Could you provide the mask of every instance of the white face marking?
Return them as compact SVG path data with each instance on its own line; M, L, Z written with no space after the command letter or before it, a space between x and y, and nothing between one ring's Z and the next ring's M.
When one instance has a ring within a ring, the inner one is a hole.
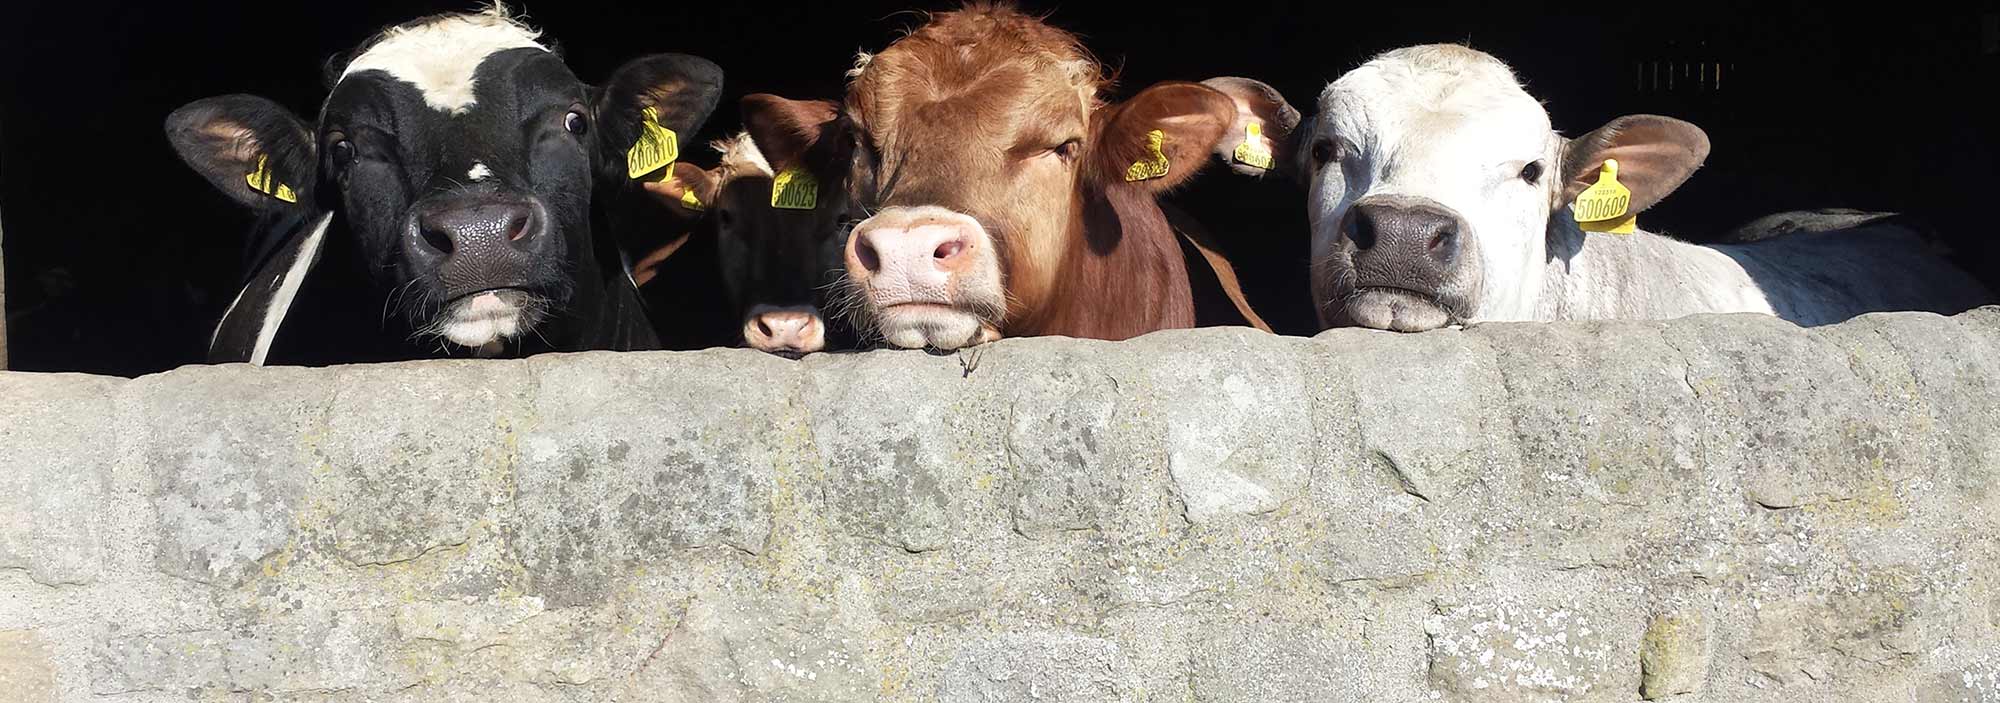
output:
M513 49L530 48L548 51L537 40L540 33L490 10L486 13L448 17L423 24L389 30L384 37L351 62L342 74L342 79L361 71L378 70L416 86L430 107L452 114L462 114L475 104L474 73L485 58L497 52Z
M491 170L484 164L476 161L467 174L470 181L475 182L479 182L492 176Z
M1420 46L1389 52L1342 76L1321 94L1316 131L1308 140L1326 139L1349 146L1353 153L1310 176L1309 216L1312 221L1314 261L1328 261L1341 240L1340 223L1353 203L1368 196L1398 195L1428 199L1453 210L1469 223L1477 258L1459 265L1479 267L1481 299L1474 302L1473 318L1517 318L1532 312L1543 276L1547 220L1560 166L1555 162L1561 139L1553 132L1546 110L1523 90L1508 68L1495 58L1460 46ZM1544 173L1538 186L1518 178L1524 165L1540 160ZM1315 282L1333 279L1316 271Z

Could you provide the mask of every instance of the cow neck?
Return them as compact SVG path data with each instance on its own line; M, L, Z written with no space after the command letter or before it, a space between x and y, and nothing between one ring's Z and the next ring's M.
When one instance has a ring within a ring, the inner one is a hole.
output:
M1714 249L1639 230L1626 235L1583 232L1569 217L1552 218L1549 228L1547 263L1538 300L1525 302L1537 320L1589 319L1665 319L1705 311L1769 311L1757 295L1753 301L1739 291L1756 289L1739 262ZM1502 315L1480 315L1486 319L1523 319L1522 315L1504 315L1504 310Z
M593 247L580 251L571 263L574 267L574 286L568 299L560 304L561 312L546 322L539 335L531 333L518 342L520 355L551 351L563 352L602 349L617 351L653 350L661 347L648 319L636 287L631 281L614 238L607 228L599 227L607 236L591 238ZM605 266L602 262L615 262L615 266Z
M1154 331L1194 327L1194 307L1184 257L1164 213L1152 195L1138 188L1116 185L1102 189L1092 189L1085 198L1081 216L1072 223L1071 242L1048 304L1041 311L1006 330L1010 336L1056 335L1118 341Z

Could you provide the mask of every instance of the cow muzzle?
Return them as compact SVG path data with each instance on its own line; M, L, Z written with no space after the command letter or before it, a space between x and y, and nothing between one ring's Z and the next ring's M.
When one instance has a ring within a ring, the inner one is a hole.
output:
M1351 259L1351 286L1338 301L1337 318L1363 327L1407 332L1434 329L1461 321L1448 291L1466 260L1465 252L1469 225L1455 211L1427 198L1404 196L1369 196L1349 207L1340 224L1343 249Z
M846 289L860 328L871 329L890 345L906 348L957 349L998 338L998 324L1006 308L997 253L990 233L972 216L941 207L890 207L856 225L845 249Z
M551 235L547 209L532 199L485 195L440 199L414 207L402 246L419 276L434 275L443 285L446 299L455 299L488 290L533 288L540 282L535 279L542 264L561 254L558 238Z
M547 209L534 199L484 194L438 198L414 206L402 245L419 285L435 285L446 304L424 331L485 354L496 351L502 341L523 336L540 322L550 301L541 291L551 286L543 278L561 267L553 264L561 255L560 239L552 234Z
M779 307L760 305L752 308L744 325L743 336L745 343L751 348L770 353L785 355L800 355L822 351L826 347L825 326L817 308L811 306L791 307Z

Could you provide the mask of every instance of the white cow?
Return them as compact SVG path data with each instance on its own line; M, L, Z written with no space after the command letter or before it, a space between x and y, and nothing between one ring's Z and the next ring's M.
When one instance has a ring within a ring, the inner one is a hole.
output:
M1802 325L1830 324L1870 311L1915 310L1956 313L1993 300L1980 284L1930 251L1917 232L1889 220L1726 245L1701 246L1649 233L1585 233L1569 205L1598 180L1607 159L1616 159L1618 180L1630 190L1630 213L1639 213L1671 193L1701 165L1709 150L1707 136L1692 123L1651 115L1621 117L1582 137L1567 140L1552 129L1548 114L1497 58L1459 45L1430 45L1389 51L1337 79L1319 97L1317 117L1304 120L1269 86L1243 78L1220 78L1207 82L1238 100L1239 122L1217 152L1242 172L1291 171L1309 191L1313 290L1322 325L1417 331L1483 320L1664 319L1705 312L1771 313Z

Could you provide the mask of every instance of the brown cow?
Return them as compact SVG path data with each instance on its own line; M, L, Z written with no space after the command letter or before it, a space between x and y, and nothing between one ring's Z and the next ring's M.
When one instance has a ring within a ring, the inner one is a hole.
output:
M1184 251L1156 197L1193 177L1237 115L1229 96L1198 83L1158 83L1120 104L1106 104L1104 71L1074 36L1005 5L977 4L940 14L878 54L859 57L844 104L750 95L742 103L748 130L778 170L802 169L816 179L822 192L848 192L869 214L846 241L843 295L858 328L897 347L953 349L1008 336L1057 335L1118 340L1161 329L1194 327L1195 305ZM1244 320L1267 330L1243 300L1227 263L1196 244Z
M850 222L846 199L829 197L802 208L778 208L771 205L775 173L746 133L712 145L722 155L718 167L704 170L686 163L676 164L670 178L643 186L690 226L690 234L659 244L633 266L634 279L645 292L663 265L689 240L713 239L713 258L684 264L718 267L734 320L741 323L741 343L755 349L778 354L799 355L852 344L852 334L822 318L826 294L838 279L845 223Z

